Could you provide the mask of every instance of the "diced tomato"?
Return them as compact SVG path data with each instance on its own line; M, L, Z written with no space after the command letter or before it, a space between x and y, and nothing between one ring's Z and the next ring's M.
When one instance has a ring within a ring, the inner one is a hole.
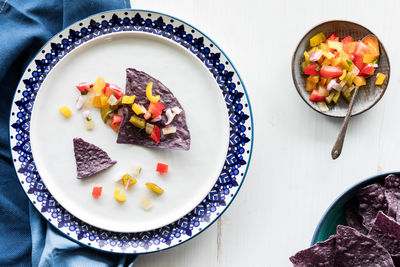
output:
M356 67L360 70L362 69L364 65L363 60L363 56L354 56L353 62Z
M148 110L144 115L144 119L147 120L151 118L151 114Z
M323 77L334 78L339 77L341 76L343 72L342 68L335 66L323 66L320 71L320 75Z
M160 135L161 135L159 127L156 125L155 124L152 132L150 136L148 137L157 143L157 145L160 141Z
M161 115L163 110L164 110L165 106L163 105L161 101L159 101L156 103L151 102L149 106L148 110L151 114L152 118L156 118L157 116Z
M344 38L341 42L344 44L349 43L354 41L353 37L349 36L348 36Z
M116 126L121 124L123 117L122 115L114 114L112 116L112 120L110 124L110 126Z
M314 89L316 90L313 90L310 96L310 100L314 102L317 102L324 101L326 97L327 96L323 96L319 95L319 94L318 90Z
M102 91L105 96L106 92L106 89L111 85L109 83L105 83L105 85L103 89L102 90Z
M168 171L168 165L166 164L161 163L157 163L156 171L160 173L167 173Z
M305 68L305 74L308 75L318 75L319 73L318 69L317 71L316 69L317 69L319 65L315 64L311 65L310 65Z
M120 126L121 125L111 125L110 123L110 126L114 131L118 133Z
M348 54L350 60L353 61L354 59L354 55L352 54Z
M108 98L109 97L113 94L115 94L116 99L120 99L124 95L121 88L116 85L112 84L111 84L107 87L105 87L105 94Z
M347 53L348 54L352 54L354 51L357 44L357 42L349 42L345 44L343 44L343 51Z
M373 75L375 71L375 69L372 64L365 64L361 70L360 71L359 76L367 77Z
M81 82L83 83L79 83L76 87L81 93L83 95L87 94L91 87L92 89L93 85L87 82Z
M358 41L356 46L354 52L353 51L354 56L360 56L362 57L369 52L367 45L361 41Z
M92 195L94 198L97 198L101 196L102 191L102 187L98 187L94 186L93 188Z
M333 32L326 40L326 42L331 41L339 41L339 37L336 35L337 34Z

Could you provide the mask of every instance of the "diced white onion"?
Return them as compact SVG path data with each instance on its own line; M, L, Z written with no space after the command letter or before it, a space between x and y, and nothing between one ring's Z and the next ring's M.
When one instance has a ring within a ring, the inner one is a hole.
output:
M341 91L341 88L339 84L337 83L333 85L333 89L338 90L336 91Z
M152 202L148 197L144 196L141 199L140 203L143 209L145 210L149 210L153 207L153 203Z
M336 80L334 79L333 79L328 83L327 88L328 92L329 91L333 88L335 84L337 84Z
M161 115L158 115L158 116L152 119L151 122L157 122L161 120Z
M166 113L167 119L168 119L166 123L166 125L170 124L173 120L176 114L173 114L173 113L170 108L168 108L165 113Z
M116 89L120 91L122 91L122 90L118 85L114 84L110 84L109 87L109 88Z
M89 120L89 121L85 119L85 126L87 130L92 130L94 128L94 124L93 120Z
M113 95L115 94L111 94L107 102L109 104L112 106L114 106L118 104L119 102L119 100Z
M154 126L153 124L147 123L146 122L145 132L150 135L152 133Z
M317 50L319 51L314 52L310 55L309 60L313 62L317 61L321 58L322 54L322 50Z
M90 110L85 109L85 110L82 111L82 117L85 119L89 117L90 119Z
M329 109L325 102L317 102L318 107L319 107L322 112L326 112L330 110Z
M176 106L172 108L172 112L178 115L179 114L184 110L181 109L177 106Z
M127 179L127 180L126 184L125 189L128 190L130 186L130 179Z
M86 95L80 95L77 100L75 106L79 111L82 108L86 101L87 97Z
M173 134L171 133L176 133L176 127L174 126L167 126L163 128L162 131L164 135Z
M360 71L354 64L351 72L351 73L355 73L353 74L358 75Z
M144 114L145 112L146 114L147 110L143 105L139 104L138 105L140 109L141 109Z
M140 174L141 170L141 167L137 166L133 166L132 169L132 174L136 177Z

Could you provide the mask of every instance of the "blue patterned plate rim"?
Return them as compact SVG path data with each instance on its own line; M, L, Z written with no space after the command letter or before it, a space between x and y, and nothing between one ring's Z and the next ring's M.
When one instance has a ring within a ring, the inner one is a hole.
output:
M202 232L215 222L230 205L240 190L248 170L252 154L254 134L252 112L249 98L242 80L230 60L217 44L206 35L188 23L167 14L147 10L131 9L118 9L95 14L74 23L53 36L39 51L26 68L15 93L10 112L10 148L15 169L21 185L31 202L45 219L64 235L74 241L97 250L114 253L135 254L143 254L161 251L184 243ZM151 33L176 42L198 57L209 70L220 87L227 106L230 125L230 139L228 151L224 166L217 181L207 197L194 209L178 221L154 230L136 233L121 233L108 231L94 227L76 218L63 208L52 196L43 183L38 173L30 150L29 131L30 115L36 95L44 79L58 61L80 44L97 37L119 31L138 31ZM85 28L84 22L89 22ZM208 47L204 41L209 42Z

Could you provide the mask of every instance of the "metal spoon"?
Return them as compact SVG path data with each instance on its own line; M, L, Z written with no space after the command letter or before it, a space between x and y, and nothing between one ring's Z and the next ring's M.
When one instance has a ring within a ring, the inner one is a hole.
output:
M332 149L331 153L332 159L336 159L340 156L342 149L348 124L350 119L355 99L358 93L359 87L356 87L350 102L349 107L344 120L341 128L336 141ZM378 42L375 36L371 35L366 35L362 40L364 41L368 37L369 41L376 42L377 45L379 43Z
M342 149L348 124L350 119L353 107L356 97L358 93L359 87L356 87L353 94L350 102L349 107L344 120L341 128L336 141L332 149L331 153L332 159L336 159L340 156Z

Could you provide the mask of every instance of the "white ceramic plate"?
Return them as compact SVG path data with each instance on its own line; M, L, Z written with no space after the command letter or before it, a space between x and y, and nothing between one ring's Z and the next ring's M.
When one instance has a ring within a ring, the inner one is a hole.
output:
M143 10L119 10L94 15L70 26L51 39L34 58L27 68L17 89L13 102L10 119L10 140L15 167L22 186L32 203L50 223L72 239L85 245L106 251L122 253L145 253L162 250L185 242L211 225L227 208L238 192L247 171L251 155L253 135L252 115L244 86L232 64L220 48L205 35L192 26L168 15ZM185 110L189 129L191 133L191 149L187 151L149 149L133 145L116 144L116 133L103 123L97 111L93 110L95 129L89 132L85 130L82 117L74 107L78 93L74 86L81 81L94 81L97 76L102 76L108 81L125 87L125 70L130 66L146 72L163 82L176 96ZM72 140L75 136L80 137L102 148L118 163L111 168L93 177L82 180L77 179ZM143 169L136 185L127 192L127 201L121 204L114 200L113 193L115 186L123 187L114 181L131 170L133 165L140 165ZM166 190L162 196L153 195L145 186L146 181L154 182ZM149 196L154 202L154 208L147 212L141 209L139 202L143 195ZM169 174L162 176L155 172L156 162L168 163ZM62 105L68 105L73 111L72 118L64 119L57 109ZM93 186L103 186L103 193L100 199L93 199L91 193Z
M78 218L94 226L112 231L123 232L137 232L151 230L172 223L191 211L208 193L216 181L222 169L228 146L229 126L226 109L222 94L209 71L195 56L172 41L161 37L139 32L120 32L94 39L80 46L63 58L48 75L37 96L33 109L31 121L31 143L34 159L41 177L50 192L60 204ZM79 111L73 108L79 92L74 86L83 81L94 81L98 75L124 89L126 79L125 70L130 67L145 71L162 82L173 92L184 108L191 137L191 147L189 151L151 149L133 145L116 143L117 134L109 127L103 123L98 109L92 108L95 129L91 131L85 130L83 117ZM118 162L115 166L93 177L80 180L76 178L77 174L72 142L74 137L81 137L85 140L95 144L108 152L110 157ZM126 173L130 173L133 165L140 165L144 171L139 175L137 184L127 191L127 201L122 204L115 200L113 194L115 188L122 186L114 181ZM148 212L140 207L140 198L145 195L150 197L154 203L154 208ZM154 182L166 191L159 197L147 189L144 182ZM155 171L157 162L168 163L170 172L166 175L158 175ZM71 118L65 119L57 109L64 104L74 110ZM101 199L94 199L91 195L92 186L103 186L103 193Z

